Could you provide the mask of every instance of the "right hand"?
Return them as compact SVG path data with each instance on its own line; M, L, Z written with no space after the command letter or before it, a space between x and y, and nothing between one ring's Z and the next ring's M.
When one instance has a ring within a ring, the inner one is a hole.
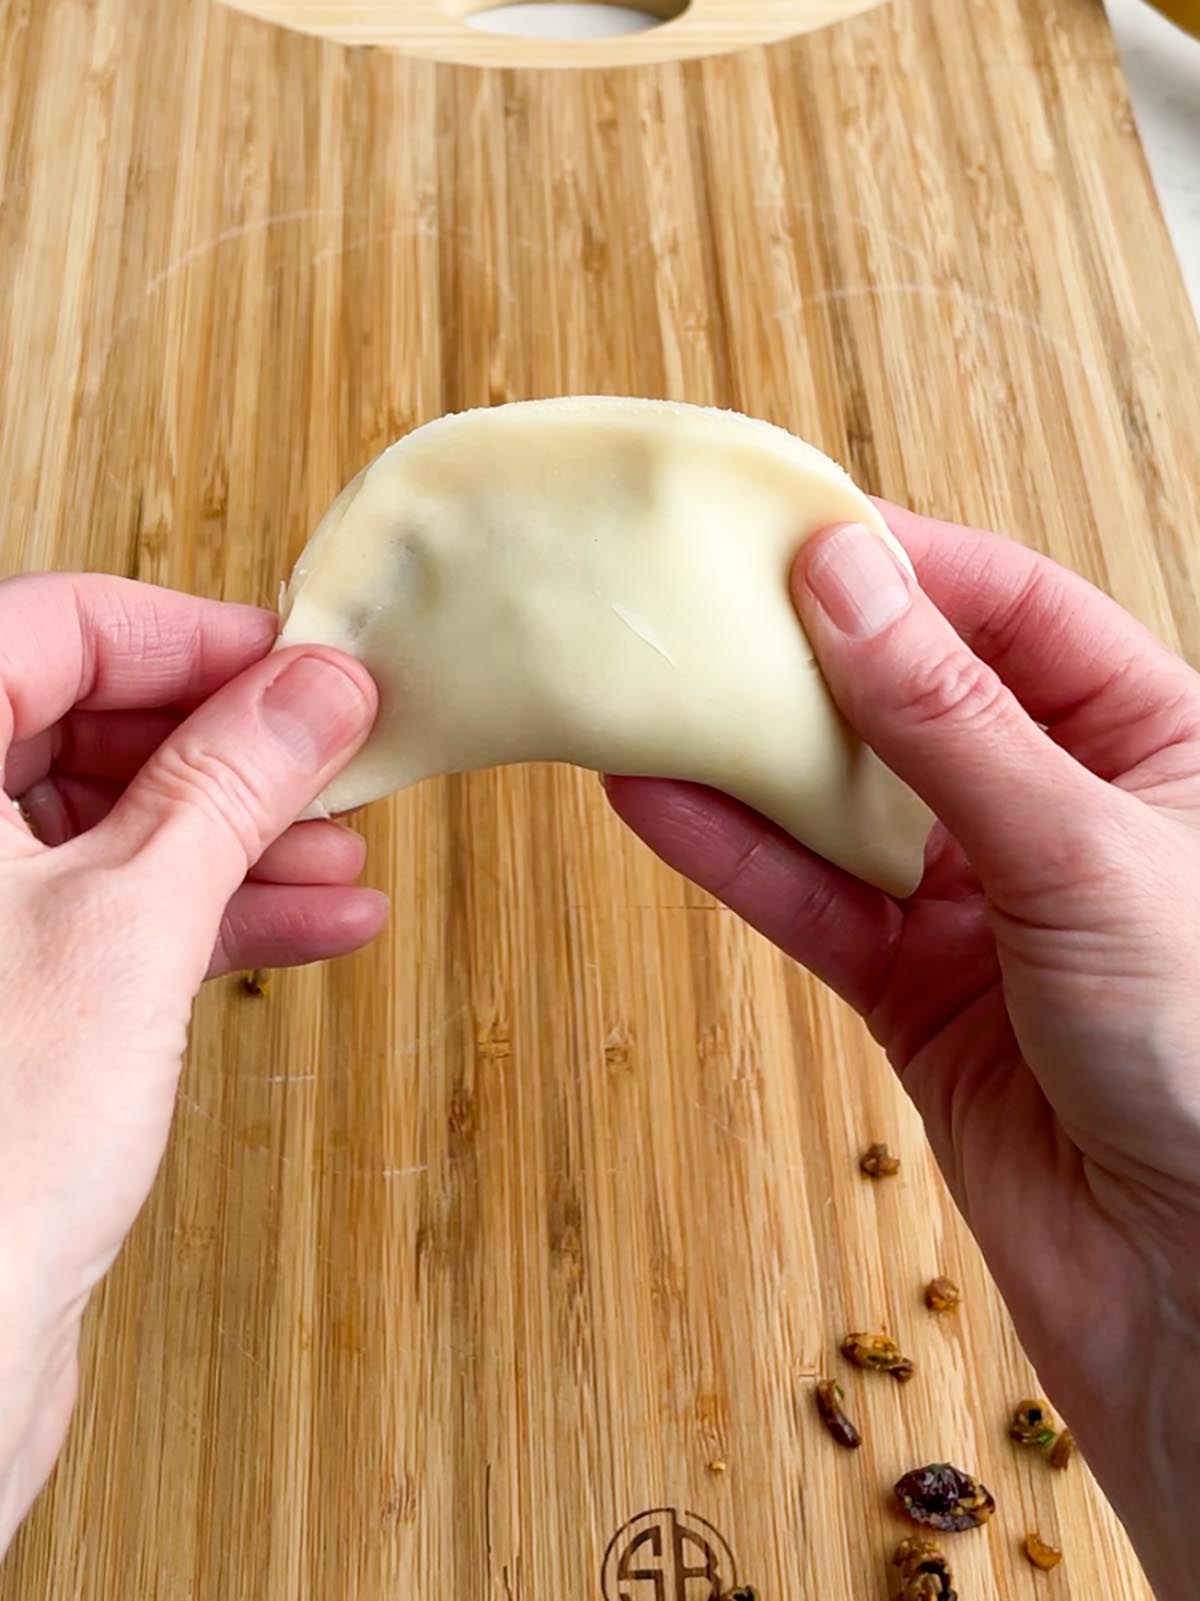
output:
M608 780L615 809L663 858L716 895L842 994L870 1023L918 1108L957 1203L978 1239L1033 1360L1129 1530L1162 1601L1194 1599L1200 1567L1200 677L1112 601L1074 575L1018 544L882 508L914 563L921 589L868 530L833 529L809 542L795 564L794 597L831 689L850 723L940 816L921 888L901 904L830 866L736 803L695 787L653 780Z

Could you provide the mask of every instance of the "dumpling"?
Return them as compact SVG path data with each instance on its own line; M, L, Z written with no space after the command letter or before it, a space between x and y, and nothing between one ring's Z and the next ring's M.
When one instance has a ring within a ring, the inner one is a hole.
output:
M832 862L895 894L908 894L920 880L931 817L922 803L852 733L834 706L788 595L789 567L801 542L826 524L852 520L871 525L906 560L873 505L836 463L782 429L732 413L666 402L608 397L532 401L444 417L414 431L380 455L340 494L300 557L284 593L281 644L325 643L360 658L380 684L381 713L367 745L322 796L317 810L338 814L431 776L523 761L564 761L607 772L695 780L739 798Z

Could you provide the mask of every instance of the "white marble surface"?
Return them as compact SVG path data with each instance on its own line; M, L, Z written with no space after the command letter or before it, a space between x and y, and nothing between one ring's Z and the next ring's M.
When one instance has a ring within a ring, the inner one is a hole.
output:
M1200 312L1200 42L1186 36L1140 0L1106 0L1130 88L1136 118L1167 221L1198 316Z
M495 5L478 12L468 13L467 24L482 31L521 37L580 38L607 38L645 30L656 25L656 19L635 7L612 4L605 0L526 0L517 0L517 3Z

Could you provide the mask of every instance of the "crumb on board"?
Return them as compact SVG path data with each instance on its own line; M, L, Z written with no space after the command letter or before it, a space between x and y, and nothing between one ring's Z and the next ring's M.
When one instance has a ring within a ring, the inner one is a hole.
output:
M895 1483L895 1494L901 1510L915 1523L945 1532L961 1532L978 1527L989 1520L995 1512L995 1501L989 1490L966 1472L948 1463L933 1463L906 1473Z
M244 993L253 997L260 998L265 995L268 985L268 974L266 969L255 969L243 975L241 987Z
M952 1280L945 1276L937 1276L927 1284L924 1294L925 1305L929 1310L939 1313L947 1312L955 1309L960 1305L962 1298L961 1290Z
M892 1564L898 1569L901 1587L895 1601L957 1601L957 1592L953 1589L952 1576L946 1558L934 1542L919 1536L909 1536L902 1541L893 1555Z
M728 1469L728 1464L724 1459L716 1458L707 1462L707 1471L712 1474L719 1476L725 1474Z
M1045 1449L1055 1444L1057 1428L1053 1413L1048 1402L1041 1398L1023 1399L1014 1410L1009 1428L1010 1438L1019 1445Z
M1072 1431L1068 1428L1064 1428L1058 1435L1050 1449L1048 1461L1051 1467L1059 1471L1066 1470L1076 1450L1075 1438Z
M1063 1553L1043 1540L1037 1533L1028 1533L1023 1542L1024 1554L1032 1566L1041 1571L1047 1572L1057 1567L1062 1560Z
M891 1336L884 1333L873 1334L862 1332L846 1334L840 1345L842 1357L861 1368L887 1373L899 1383L906 1383L913 1377L915 1369L911 1360L902 1355L896 1342Z
M876 1180L897 1175L901 1168L900 1159L893 1154L886 1143L873 1143L861 1157L859 1163L860 1171L869 1178Z
M857 1449L862 1443L860 1432L843 1410L844 1393L835 1380L823 1379L817 1383L814 1393L819 1416L832 1437L838 1444L847 1449Z

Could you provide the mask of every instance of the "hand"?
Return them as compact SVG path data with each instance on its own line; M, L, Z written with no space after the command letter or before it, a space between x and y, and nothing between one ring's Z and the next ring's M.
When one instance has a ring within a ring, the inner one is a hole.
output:
M697 788L646 780L609 780L615 809L663 858L715 894L856 1006L884 1046L920 1113L955 1198L980 1243L1032 1357L1137 1544L1162 1601L1193 1595L1200 1564L1200 857L1200 678L1103 594L1017 543L882 508L918 572L921 591L866 530L832 530L807 544L794 568L794 597L829 684L850 723L939 815L920 892L902 905L829 866L735 803Z
M78 1327L86 1298L113 1260L151 1185L165 1147L192 1001L204 977L234 968L304 962L349 951L377 934L386 913L382 895L350 887L364 862L361 841L331 822L289 825L360 745L374 717L375 689L362 667L325 649L270 653L277 627L271 615L113 579L42 576L0 582L0 764L8 796L20 799L29 823L0 796L0 1432L0 1553L49 1471L63 1440L75 1394Z

